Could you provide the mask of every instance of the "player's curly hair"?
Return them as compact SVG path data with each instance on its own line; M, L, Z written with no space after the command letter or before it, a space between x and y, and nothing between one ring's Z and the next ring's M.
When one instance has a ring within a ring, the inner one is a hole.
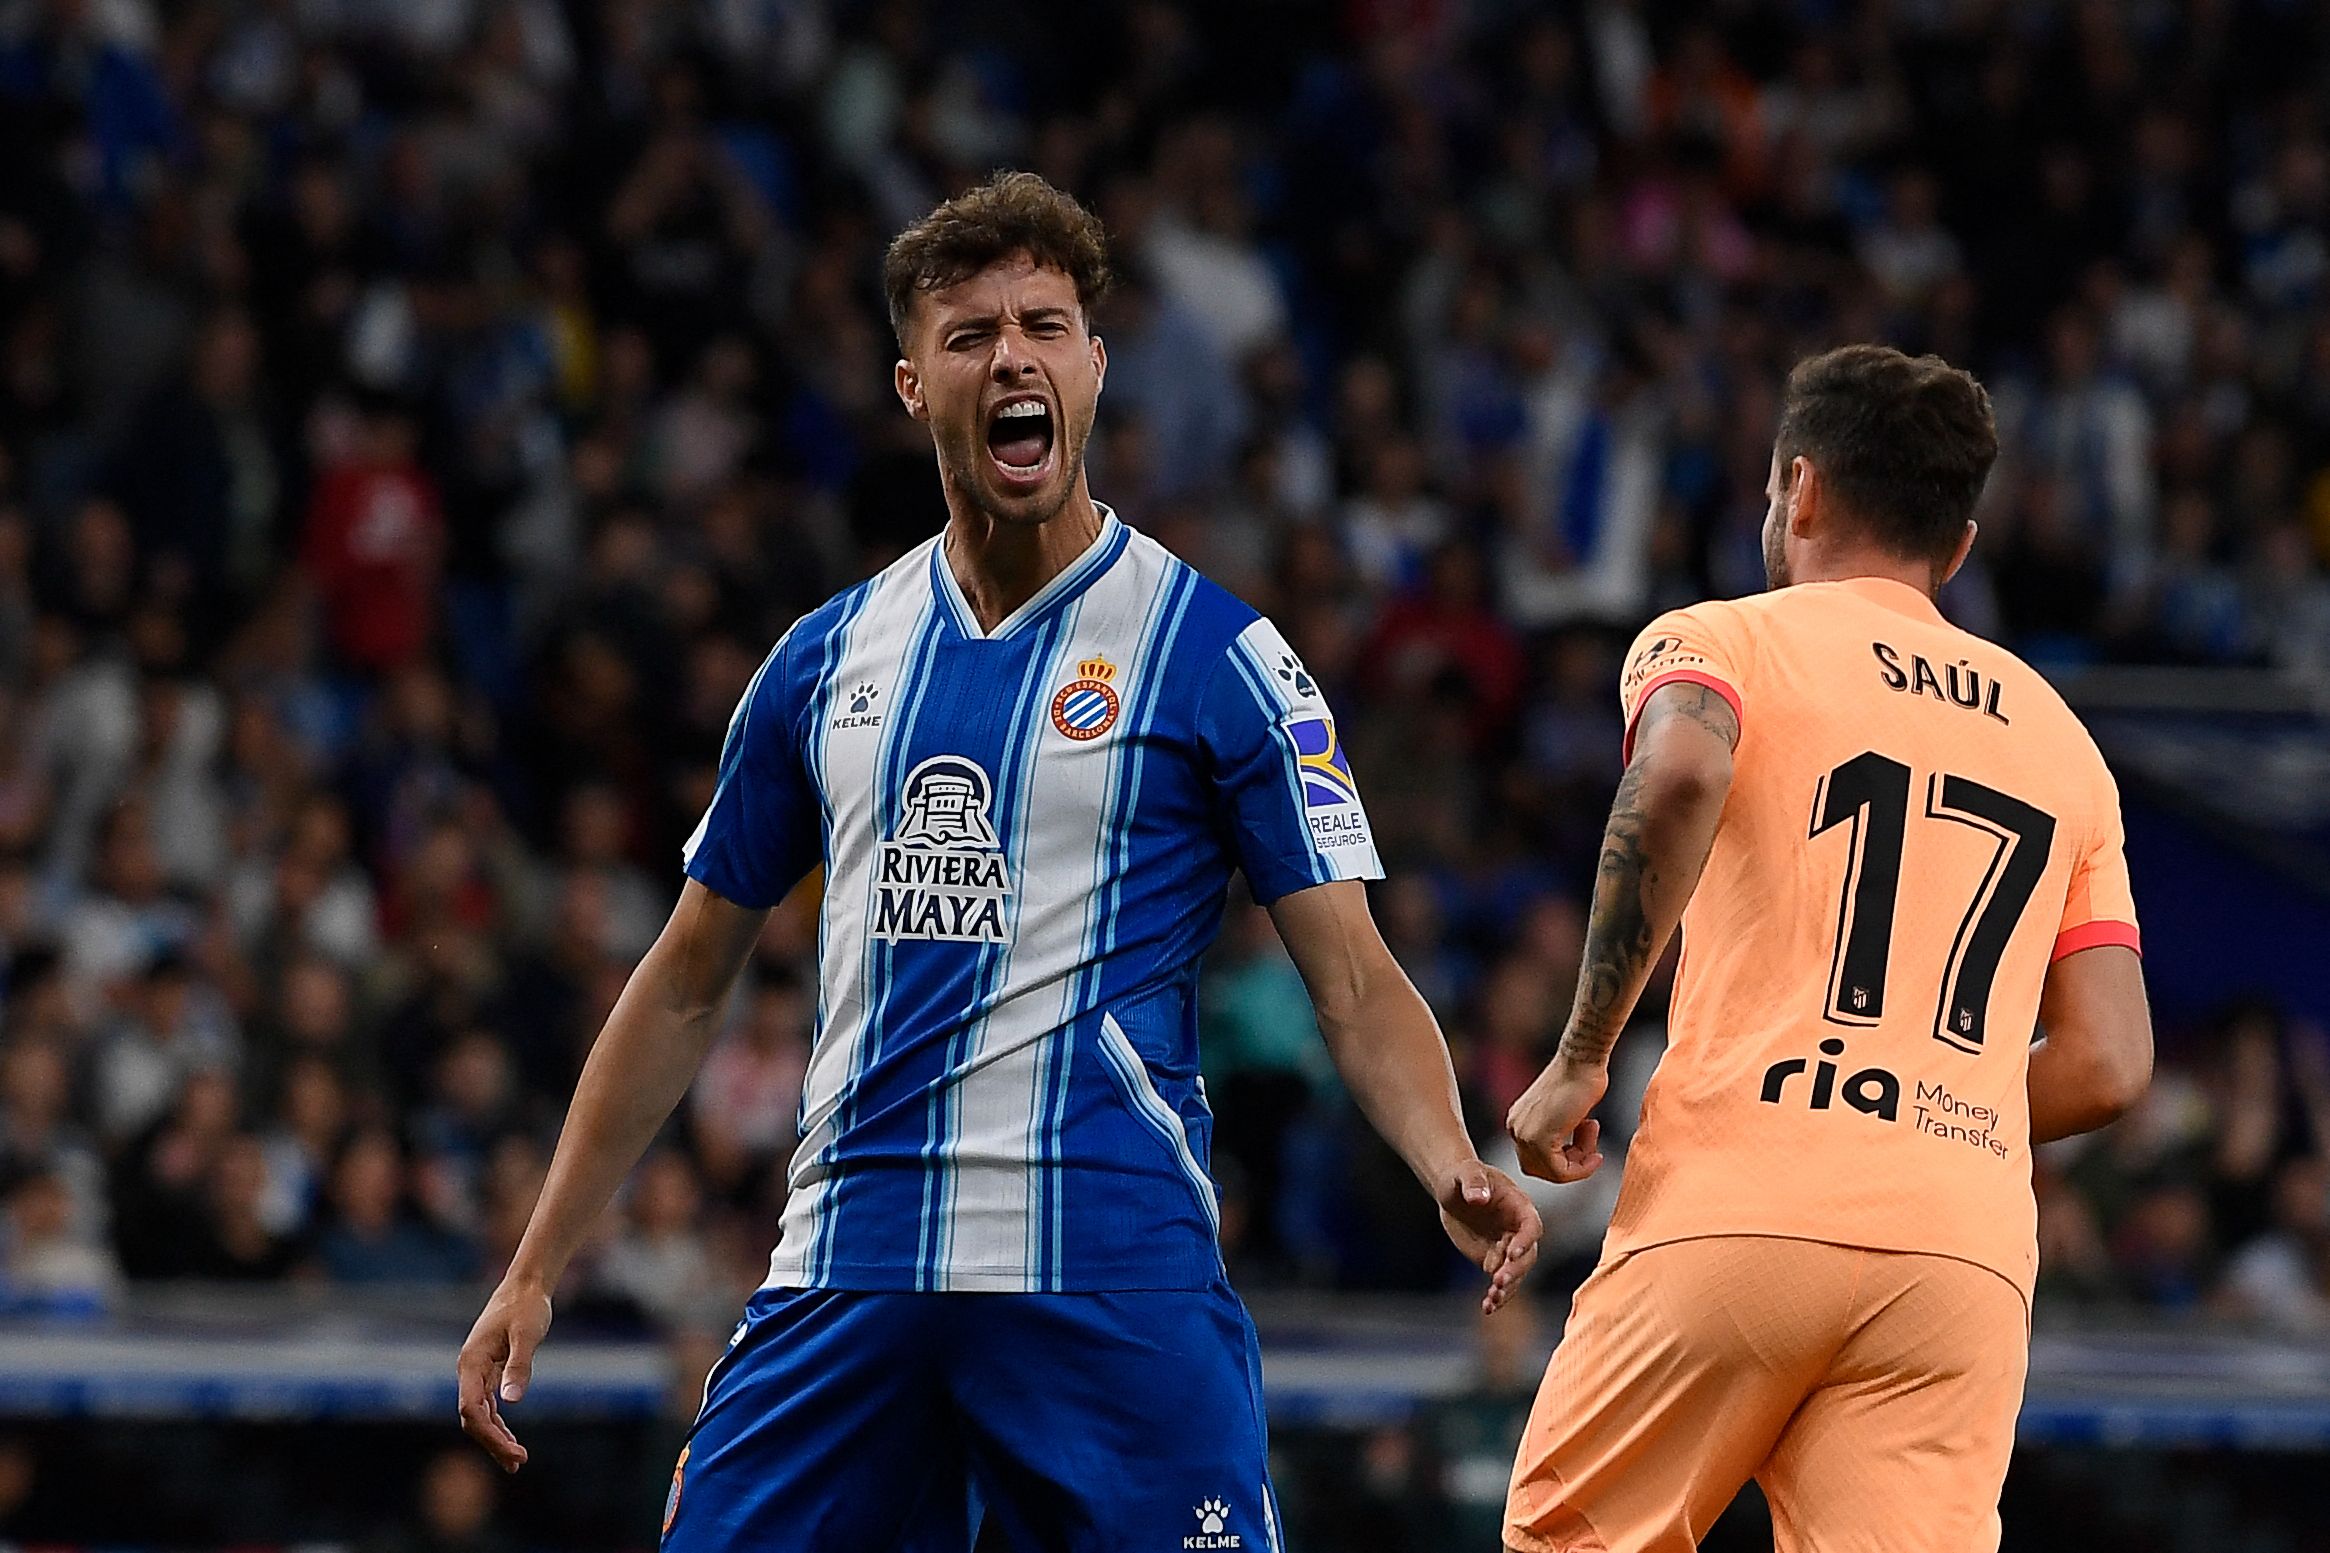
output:
M1022 253L1041 266L1058 269L1071 280L1088 318L1113 282L1106 232L1100 220L1077 201L1031 171L1001 171L982 184L948 200L896 236L884 256L883 279L891 323L902 347L913 302L919 294L953 286L1000 262Z
M1784 483L1795 456L1806 456L1852 516L1897 556L1946 564L1963 536L1999 450L1991 399L1974 376L1931 354L1913 358L1892 347L1856 343L1799 362L1787 381L1774 449Z

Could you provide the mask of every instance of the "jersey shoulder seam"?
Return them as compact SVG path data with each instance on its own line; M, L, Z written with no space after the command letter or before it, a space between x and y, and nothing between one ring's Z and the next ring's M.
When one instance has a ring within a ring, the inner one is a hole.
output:
M772 671L777 678L777 688L789 695L790 687L785 682L791 665L786 660L799 652L798 641L806 635L817 637L820 646L861 612L874 591L903 564L897 563L838 592L796 619L779 637L760 676L765 680ZM803 725L816 700L816 687L813 683L797 702L784 708L785 728L795 750L803 749L806 730Z

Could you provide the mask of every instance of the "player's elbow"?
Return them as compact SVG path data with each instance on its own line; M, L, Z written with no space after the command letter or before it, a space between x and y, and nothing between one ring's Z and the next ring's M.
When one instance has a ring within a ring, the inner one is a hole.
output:
M2147 1029L2106 1044L2104 1051L2095 1063L2092 1082L2096 1105L2108 1120L2115 1120L2135 1106L2149 1087L2153 1069L2153 1050L2150 1035Z
M2090 1038L2076 1042L2077 1061L2071 1078L2089 1128L2107 1125L2134 1107L2149 1087L2153 1064L2152 1043L2148 1029Z
M1644 774L1644 800L1648 806L1680 813L1705 809L1721 810L1732 780L1731 751L1702 739L1687 747L1661 749L1650 754Z

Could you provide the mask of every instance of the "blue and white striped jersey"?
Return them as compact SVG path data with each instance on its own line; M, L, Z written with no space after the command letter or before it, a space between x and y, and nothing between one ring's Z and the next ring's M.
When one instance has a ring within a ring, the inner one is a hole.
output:
M1221 1270L1208 1165L1211 1119L1198 1077L1195 999L1199 959L1218 931L1229 875L1241 867L1263 903L1318 882L1381 876L1364 811L1320 690L1275 627L1103 508L1103 532L1087 551L994 631L982 633L935 540L800 620L774 649L732 718L714 800L685 850L688 875L743 906L768 907L822 859L818 1028L802 1101L802 1137L769 1284L878 1290L1075 1291L1205 1287Z

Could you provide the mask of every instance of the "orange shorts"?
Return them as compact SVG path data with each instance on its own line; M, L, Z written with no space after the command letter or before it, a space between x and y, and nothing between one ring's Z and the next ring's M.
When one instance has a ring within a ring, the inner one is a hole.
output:
M1523 1436L1508 1499L1505 1540L1518 1553L1688 1553L1752 1476L1764 1487L1779 1553L1996 1553L1999 1503L2028 1364L2028 1316L2021 1293L2002 1276L1962 1260L1769 1237L1723 1236L1667 1243L1607 1260L1580 1289Z

